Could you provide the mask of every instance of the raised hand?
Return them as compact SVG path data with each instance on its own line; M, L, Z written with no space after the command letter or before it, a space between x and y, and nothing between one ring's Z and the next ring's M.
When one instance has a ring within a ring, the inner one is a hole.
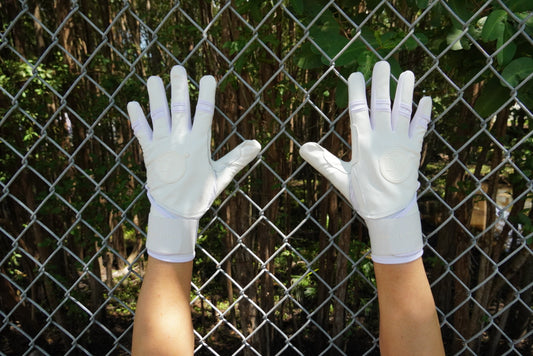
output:
M366 222L371 240L372 256L374 261L387 264L409 262L421 256L423 245L419 211L416 200L418 169L423 138L430 118L431 110L431 98L427 97L422 98L411 121L412 100L414 85L414 74L408 70L400 75L392 109L389 95L390 65L383 61L376 64L373 71L370 112L367 105L364 76L360 73L353 73L348 79L349 93L349 108L352 138L352 156L349 162L343 161L316 143L305 143L300 150L301 156L323 175L349 200L356 211Z
M171 100L169 109L164 84L159 77L153 76L148 79L147 84L153 130L149 124L138 102L130 102L127 107L133 130L142 147L147 173L147 190L152 205L149 218L147 245L148 253L153 257L170 262L185 262L193 259L199 219L207 211L214 200L226 187L240 170L258 155L261 148L256 140L247 140L217 161L212 161L210 148L211 136L211 128L215 105L216 80L213 76L205 76L200 80L199 97L193 122L191 122L190 103L186 70L181 66L174 66L171 71Z

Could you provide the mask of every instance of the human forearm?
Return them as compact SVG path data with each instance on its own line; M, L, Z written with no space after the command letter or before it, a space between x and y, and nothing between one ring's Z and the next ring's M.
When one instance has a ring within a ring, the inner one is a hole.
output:
M374 263L375 274L377 283L380 312L380 347L382 355L444 355L444 351L440 329L434 301L421 258L412 262L403 264L386 264Z
M190 287L192 271L192 262L180 263L170 263L149 257L147 270L145 274L143 283L138 300L134 324L132 352L133 355L193 355L194 342L189 301L190 297Z

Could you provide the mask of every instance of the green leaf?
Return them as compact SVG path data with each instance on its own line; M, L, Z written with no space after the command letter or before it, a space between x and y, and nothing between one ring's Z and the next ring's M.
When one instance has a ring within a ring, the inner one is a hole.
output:
M329 60L334 57L345 47L348 42L348 39L340 34L340 28L338 24L331 14L327 13L322 16L325 20L321 26L315 26L310 29L309 33L312 38L320 48L320 49L326 53L329 58L322 58L322 62L327 65L329 64ZM313 51L318 52L318 50L312 48Z
M460 17L462 21L468 21L472 16L474 12L472 10L472 5L470 2L461 0L448 0L448 4L452 9L455 14L456 15ZM452 21L457 24L457 20L453 17L452 16Z
M366 47L363 43L359 42L354 42L337 58L335 62L336 66L347 66L352 65L356 62L357 56L363 51L367 51Z
M327 45L324 44L320 46L325 51L329 58L323 56L322 60L323 64L330 65L330 59L334 58L346 45L349 40L341 36L331 38L331 42ZM344 54L344 53L336 59L339 60ZM344 61L346 62L348 57L345 57Z
M527 57L522 57L514 60L506 66L502 73L503 78L510 84L514 86L518 85L523 79L533 72L533 58Z
M507 20L508 15L506 11L502 10L495 10L489 14L486 20L481 34L482 40L486 42L502 38L505 30L505 24Z
M515 43L511 42L498 52L497 57L496 57L499 64L503 66L509 63L515 55L517 47ZM504 40L505 41L503 37L500 39L498 39L497 44L497 48L501 48L501 45L502 47Z
M392 31L386 32L381 35L376 30L375 36L379 42L382 49L391 49L395 48L398 43L400 39L398 37L396 32Z
M409 38L408 37L404 43L404 47L409 51L416 49L418 46L418 44L416 40L411 36Z
M321 61L321 56L313 52L312 46L308 41L302 45L301 50L298 54L297 58L297 66L303 69L311 69L320 67L323 65Z
M514 14L522 21L526 20L525 21L526 27L526 31L529 27L529 29L533 28L533 16L530 16L530 12L521 12L523 13L518 13Z
M487 16L482 16L484 17L479 18L476 22L471 24L469 27L469 31L468 31L471 36L476 39L476 40L481 38L481 34L484 26L487 19Z
M303 0L291 0L290 3L292 6L294 10L297 15L302 15L304 12L304 4Z
M424 9L427 8L428 4L429 4L429 0L416 0L417 7L420 9Z
M369 51L364 51L359 54L357 60L358 67L357 70L363 74L365 78L369 78L371 75L373 66L377 62L378 58L372 53Z
M427 42L429 41L427 36L425 35L427 34L421 33L415 33L415 35L421 43L425 44L429 43Z
M419 44L417 43L422 42L423 44L427 43L428 39L426 35L422 33L415 33L415 34L407 38L405 42L404 41L404 46L408 51L413 50L417 48ZM414 37L415 37L419 40L417 42Z
M505 0L504 3L514 12L518 12L533 11L533 1L529 0Z
M527 215L522 212L520 212L517 214L518 222L523 225L525 226L523 227L529 227L531 230L532 222L531 224L531 220Z
M521 101L523 105L530 108L533 107L533 80L530 80L522 86L520 88L518 91L517 95L517 99Z
M462 50L463 48L460 38L464 35L463 34L461 30L457 28L455 28L447 35L446 40L448 45L453 43L451 50L457 51L458 50Z
M499 107L504 104L509 97L509 89L502 86L497 78L492 78L482 87L482 91L476 101L474 108L480 116L487 118L494 114Z

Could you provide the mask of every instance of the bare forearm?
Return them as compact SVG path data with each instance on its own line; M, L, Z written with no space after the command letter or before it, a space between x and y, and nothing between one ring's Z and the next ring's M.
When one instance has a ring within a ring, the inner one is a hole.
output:
M375 263L374 265L378 289L378 294L380 310L380 347L382 355L444 355L444 351L440 329L434 301L421 258L412 262L403 264L389 265Z
M134 324L132 352L133 355L192 355L194 350L194 341L189 301L190 286L192 271L192 262L180 263L168 263L149 257L148 265L138 300Z

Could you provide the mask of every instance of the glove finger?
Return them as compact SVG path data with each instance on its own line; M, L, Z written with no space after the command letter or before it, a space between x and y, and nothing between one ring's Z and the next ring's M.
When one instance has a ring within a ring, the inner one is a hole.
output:
M150 127L142 109L139 103L135 101L128 103L127 108L130 120L131 126L135 135L139 141L142 149L145 150L148 144L152 139L152 130Z
M191 128L190 101L188 89L187 73L183 66L174 66L171 71L171 104L172 126L172 137L183 137Z
M193 133L199 137L210 137L205 134L210 132L214 112L214 108L216 87L216 81L214 77L209 75L201 78L199 85L199 96L194 119L193 127L192 129Z
M148 79L147 84L150 106L153 131L153 139L155 140L162 139L169 136L170 132L170 122L168 104L166 96L164 84L160 77L152 76Z
M409 130L409 126L411 118L412 106L412 101L414 86L414 75L411 71L407 71L400 74L398 81L394 103L392 110L391 121L392 129L400 134L407 137Z
M420 150L422 146L422 142L425 134L427 130L427 127L431 119L432 101L431 97L425 95L420 101L416 112L410 125L409 133L411 138L416 141L418 150Z
M379 131L386 130L391 131L391 125L390 92L390 65L385 61L381 61L376 63L373 69L371 96L371 121L373 129Z
M308 142L301 146L300 151L300 155L312 166L326 178L350 201L349 184L349 179L350 163L343 161L329 152L318 144L313 142Z
M238 172L255 158L261 150L260 144L255 140L246 140L217 161L213 163L213 167L216 173L216 195L218 196L227 186Z
M366 87L364 77L362 73L357 72L351 74L348 80L349 100L349 110L352 128L352 151L357 150L356 134L354 134L354 126L356 126L359 135L366 135L370 133L372 129L370 121L367 101L366 96Z

